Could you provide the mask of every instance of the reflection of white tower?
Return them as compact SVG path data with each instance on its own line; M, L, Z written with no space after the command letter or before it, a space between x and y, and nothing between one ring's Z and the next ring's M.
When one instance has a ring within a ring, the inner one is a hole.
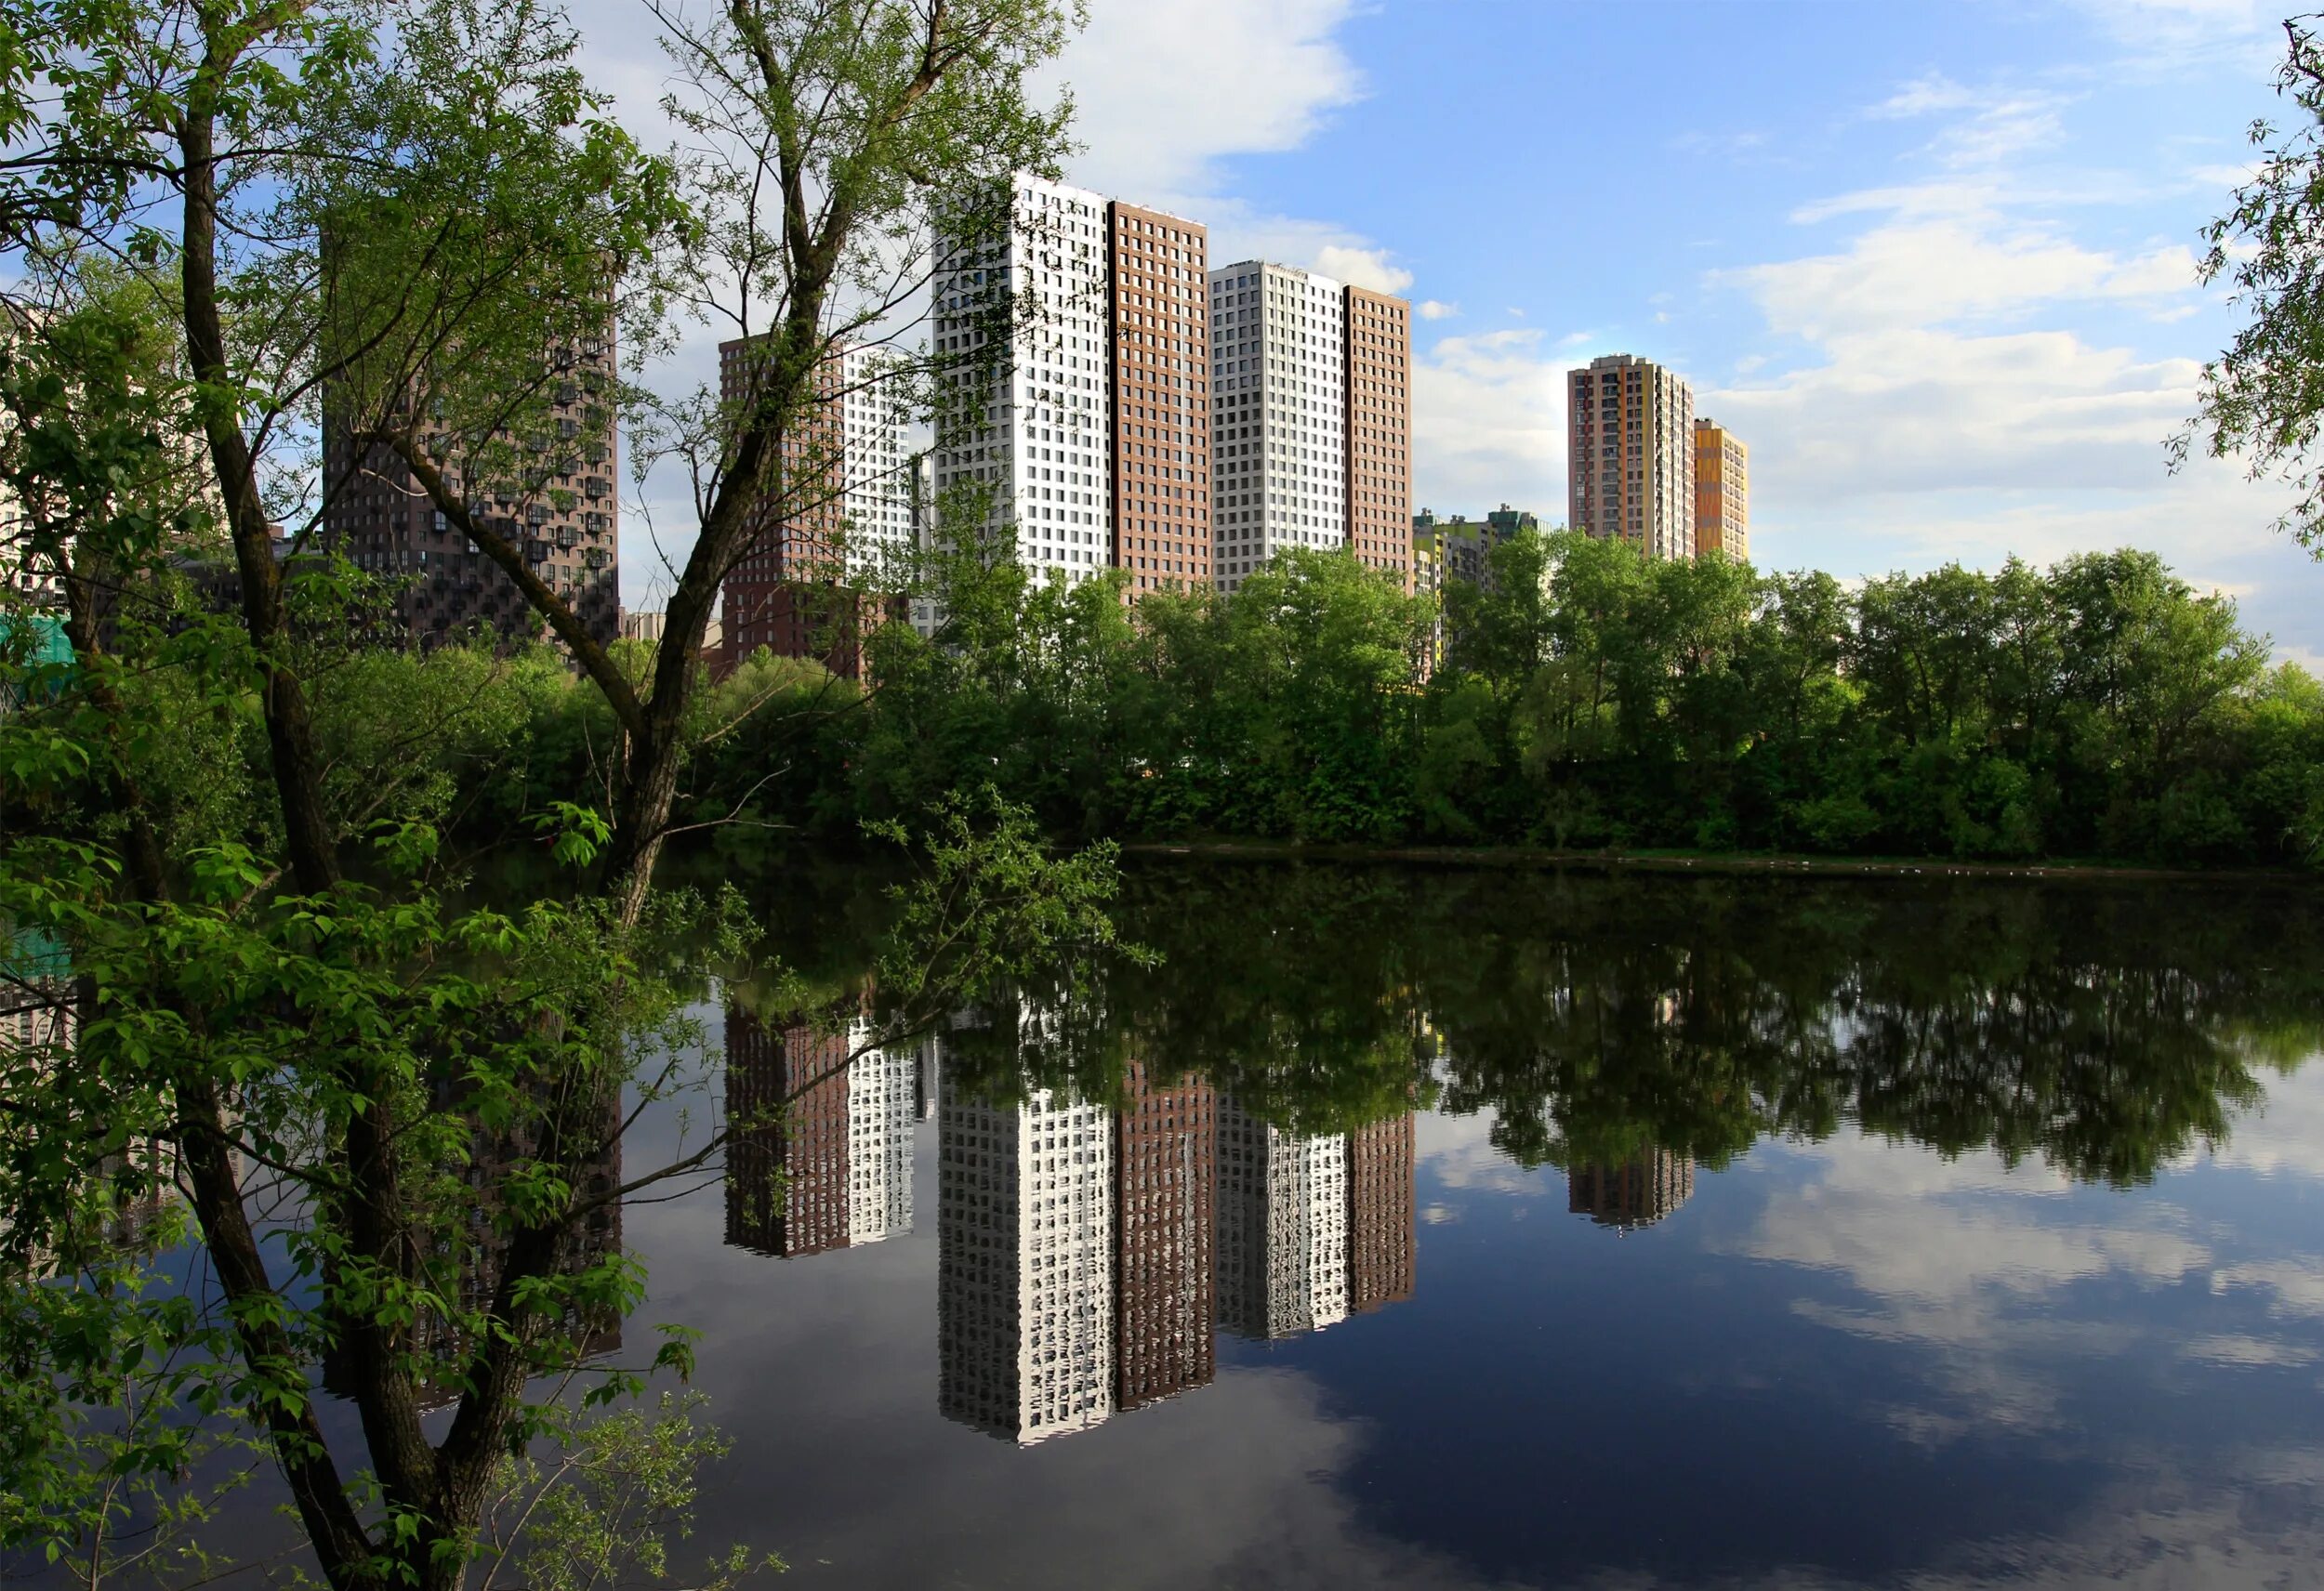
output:
M866 1049L850 1063L848 1074L848 1241L851 1245L875 1242L911 1229L912 1203L910 1165L912 1124L915 1119L918 1048L900 1045L892 1049ZM850 1049L859 1046L871 1032L868 1021L850 1024Z
M1226 1102L1220 1107L1217 1165L1217 1308L1220 1323L1246 1336L1278 1339L1344 1321L1348 1312L1347 1139L1342 1136L1301 1139L1283 1133Z
M948 1081L943 1087L939 1115L940 1167L939 1404L945 1416L1024 1444L1090 1427L1108 1418L1114 1405L1114 1146L1111 1118L1100 1105L1067 1104L1048 1091L1037 1092L1021 1107L997 1109L963 1098Z

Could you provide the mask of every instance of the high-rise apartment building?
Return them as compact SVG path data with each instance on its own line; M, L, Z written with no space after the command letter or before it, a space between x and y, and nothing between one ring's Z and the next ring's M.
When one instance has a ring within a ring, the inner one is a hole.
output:
M1626 354L1604 356L1569 373L1569 525L1598 538L1621 536L1655 559L1694 556L1696 500L1693 394L1684 378L1652 362Z
M1086 191L1020 175L1014 181L1008 233L946 256L934 280L934 337L944 353L978 353L983 340L996 335L995 305L1009 300L1031 313L1012 315L989 384L982 368L956 372L968 389L954 395L939 421L934 461L940 500L963 484L981 486L988 494L987 533L1013 534L1015 556L1045 580L1076 583L1112 563L1112 421L1107 342L1109 297L1105 200Z
M1116 202L1108 204L1113 433L1113 510L1116 563L1129 573L1130 596L1156 588L1188 589L1210 582L1213 569L1207 268L1208 230L1180 217Z
M1347 289L1343 308L1346 409L1347 543L1359 560L1371 567L1394 572L1408 592L1413 586L1408 529L1411 507L1410 305L1401 298L1352 285Z
M905 446L903 408L878 377L878 354L869 348L849 348L818 367L812 408L787 428L776 474L751 506L746 548L721 583L723 647L729 659L739 661L763 646L778 655L816 658L845 677L861 677L863 639L893 580L903 572L916 543L914 460ZM752 401L768 340L764 335L720 344L720 400L730 413L744 412Z
M611 328L606 335L548 350L549 406L542 433L520 438L498 437L474 453L447 444L442 460L446 481L482 525L520 548L534 573L566 603L601 644L615 639L618 624L618 491L609 398L617 368ZM325 505L320 540L366 572L400 580L396 617L423 644L453 639L482 625L510 640L546 632L517 583L447 521L397 456L385 447L372 447L359 459L327 386L324 412Z
M1424 560L1430 574L1425 582L1416 579L1416 589L1440 589L1449 582L1458 581L1490 590L1495 583L1491 558L1492 548L1525 530L1539 531L1538 519L1533 513L1515 509L1504 503L1481 520L1471 520L1461 514L1441 519L1426 508L1410 518L1410 539L1416 560Z
M1215 559L1221 589L1231 591L1277 552L1293 547L1350 548L1364 563L1393 572L1410 589L1410 307L1406 301L1292 268L1254 259L1211 272L1212 451L1218 488Z
M1212 271L1213 459L1218 481L1215 538L1219 585L1230 592L1277 552L1293 547L1338 547L1346 541L1345 288L1332 279L1254 259Z
M939 1409L944 1416L1023 1445L1091 1427L1108 1419L1115 1406L1116 1269L1112 1246L1116 1190L1115 1128L1104 1109L1041 1090L1016 1105L992 1107L962 1093L946 1078L939 1110Z
M1698 554L1716 551L1737 562L1749 559L1749 454L1747 444L1708 417L1695 421L1695 509L1696 550Z
M1409 1111L1356 1128L1348 1135L1348 1300L1352 1314L1410 1298L1416 1280L1416 1117Z
M1210 1381L1214 1372L1212 1253L1216 1132L1215 1095L1208 1084L1191 1074L1167 1083L1155 1077L1144 1061L1131 1061L1127 1081L1127 1103L1117 1117L1116 1402L1125 1412Z

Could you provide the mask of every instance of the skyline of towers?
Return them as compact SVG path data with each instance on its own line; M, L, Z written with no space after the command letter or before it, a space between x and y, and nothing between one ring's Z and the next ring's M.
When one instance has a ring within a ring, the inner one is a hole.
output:
M963 371L941 418L932 459L937 494L972 486L989 493L985 533L1013 529L1018 557L1042 579L1077 583L1112 565L1126 572L1129 596L1213 582L1226 590L1278 549L1349 546L1364 562L1410 579L1410 307L1405 300L1261 259L1210 270L1202 224L1071 186L1022 176L1014 181L1007 236L948 255L933 280L932 336L940 355L996 354L991 372ZM997 331L996 311L1008 296L1031 298L1037 313Z
M1367 566L1392 571L1411 590L1409 306L1405 300L1279 263L1253 258L1210 271L1217 583L1228 592L1283 549L1347 547Z
M1694 405L1691 386L1674 372L1635 355L1620 354L1596 357L1588 367L1570 370L1567 382L1569 526L1595 537L1619 536L1656 559L1694 557L1696 512Z

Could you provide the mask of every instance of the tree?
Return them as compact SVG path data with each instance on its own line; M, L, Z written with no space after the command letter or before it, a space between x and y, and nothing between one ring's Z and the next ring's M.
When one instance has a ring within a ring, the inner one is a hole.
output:
M717 1134L667 1165L619 1167L625 1101L665 1094L692 962L668 951L676 923L706 905L655 895L652 879L697 726L694 656L720 582L759 532L755 506L783 484L841 344L888 322L927 271L932 200L1055 162L1065 112L1034 105L1024 79L1062 41L1070 18L1044 0L733 4L704 33L664 20L693 96L673 107L700 146L683 164L642 152L571 66L571 28L532 0L422 0L389 10L315 0L195 7L174 0L12 0L0 112L12 139L0 211L37 287L6 353L7 485L27 507L11 570L59 589L74 652L0 726L10 823L0 861L0 918L65 945L78 1032L5 1056L7 1256L18 1275L63 1275L108 1203L176 1184L222 1292L221 1314L177 1321L207 1368L179 1391L266 1442L323 1575L337 1587L461 1583L504 1455L535 1436L573 1435L571 1408L532 1394L535 1376L576 1369L589 1326L637 1296L636 1268L592 1236L625 1196L716 1163ZM557 855L602 882L496 911L447 906L438 781L407 778L471 736L506 668L487 663L481 690L346 694L381 587L310 550L335 494L385 455L503 569L604 697L622 733L608 807L565 800L546 814ZM650 349L658 304L706 307L723 292L745 332L770 331L746 404L662 404L663 440L706 465L702 530L669 604L671 635L641 685L476 508L479 496L550 494L574 449L605 444L624 390L591 392L570 435L555 424L558 349L624 328ZM23 1315L9 1344L59 1437L123 1348L184 1302L113 1295L106 1331L59 1340ZM964 839L943 857L1014 861L991 943L1105 929L1019 830L995 852ZM307 1373L325 1357L362 1416L361 1458L325 1434ZM191 800L175 733L218 725L220 788ZM223 551L233 619L193 601L176 560ZM146 293L135 311L96 292L92 263L114 259ZM250 1210L264 1189L298 1212L285 1241L262 1242ZM984 973L932 959L928 986L954 1001ZM51 1480L60 1455L33 1442L9 1454ZM181 1457L162 1443L124 1455L156 1475ZM121 1147L152 1140L167 1153L122 1167ZM439 1435L421 1417L438 1392L454 1400ZM618 1368L597 1378L600 1396L637 1385ZM137 352L158 323L163 357Z
M2251 480L2280 474L2298 496L2277 524L2317 557L2324 557L2324 476L2314 454L2324 405L2324 257L2319 252L2319 217L2324 216L2324 46L2312 13L2285 20L2286 56L2277 74L2276 91L2296 108L2290 126L2255 119L2247 135L2260 156L2255 175L2234 192L2232 208L2207 226L2199 279L2207 284L2225 279L2249 320L2222 354L2204 367L2197 414L2168 444L2172 468L2181 468L2198 447L2217 459L2248 454Z

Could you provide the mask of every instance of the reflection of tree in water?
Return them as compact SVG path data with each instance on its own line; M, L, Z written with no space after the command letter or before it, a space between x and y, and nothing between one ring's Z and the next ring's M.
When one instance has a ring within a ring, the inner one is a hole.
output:
M2138 1182L2172 1156L2225 1134L2232 1111L2257 1098L2265 1073L2299 1065L2324 1033L2324 908L2294 887L1928 878L1826 880L1637 873L1447 871L1176 862L1130 871L1120 911L1124 937L1161 953L1153 966L1121 960L1022 992L1019 1009L967 1015L945 1038L953 1075L978 1097L1002 1102L1045 1088L1120 1107L1133 1056L1170 1056L1260 1122L1304 1137L1346 1133L1437 1101L1456 1111L1493 1110L1495 1145L1526 1166L1622 1167L1657 1151L1716 1168L1769 1133L1825 1137L1844 1124L1954 1153L1985 1147L2014 1162L2033 1155L2078 1177Z
M1251 867L1159 871L1139 877L1127 911L1129 933L1164 951L1165 963L1110 980L1105 993L1128 1019L1168 1033L1259 1114L1348 1124L1387 1116L1411 1096L1416 1034L1435 1033L1449 1108L1496 1111L1495 1143L1523 1164L1624 1167L1657 1151L1717 1166L1770 1132L1825 1137L1843 1122L1951 1153L1988 1147L2012 1163L2033 1154L2080 1178L2133 1183L2195 1144L2225 1137L2231 1110L2256 1099L2265 1069L2289 1070L2324 1041L2324 914L2304 892L2280 888L1899 879L1837 882L1542 872L1529 874Z

